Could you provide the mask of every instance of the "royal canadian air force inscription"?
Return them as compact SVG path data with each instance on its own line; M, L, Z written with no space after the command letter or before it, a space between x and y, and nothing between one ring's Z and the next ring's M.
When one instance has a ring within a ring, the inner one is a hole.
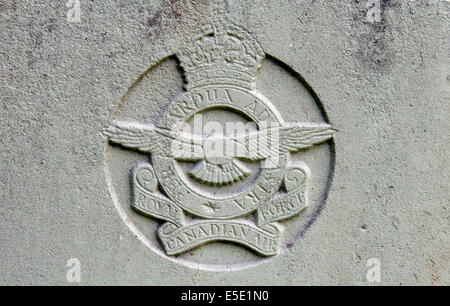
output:
M286 122L281 114L271 102L256 89L256 74L265 53L255 38L243 28L229 23L218 22L201 28L200 34L176 54L185 73L186 91L168 104L164 112L153 122L142 123L115 120L103 131L110 144L151 155L150 161L136 164L132 170L132 198L131 205L135 212L166 222L157 229L157 235L167 255L176 255L213 241L228 241L244 246L263 256L271 256L278 253L283 235L279 222L295 216L308 207L308 186L311 174L309 167L303 163L290 161L291 154L327 141L332 137L335 131L331 125L323 123ZM201 117L210 112L219 110L237 114L246 121L220 123L209 120L206 126Z

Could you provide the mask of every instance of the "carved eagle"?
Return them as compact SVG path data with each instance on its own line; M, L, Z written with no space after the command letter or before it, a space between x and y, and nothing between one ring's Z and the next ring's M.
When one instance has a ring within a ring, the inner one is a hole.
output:
M276 158L288 152L295 152L323 142L331 138L336 131L330 124L310 124L290 123L286 125L247 133L243 135L214 135L205 137L198 135L183 133L176 133L158 128L152 125L116 121L103 132L110 142L131 149L147 153L164 154L181 161L195 162L193 166L188 170L188 174L194 179L202 183L216 186L231 184L241 180L250 174L251 170L241 161L253 162ZM170 141L170 152L167 152L167 141Z

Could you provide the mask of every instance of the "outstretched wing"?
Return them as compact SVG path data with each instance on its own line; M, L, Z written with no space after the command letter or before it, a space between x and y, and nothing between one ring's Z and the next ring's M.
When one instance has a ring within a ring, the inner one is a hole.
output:
M188 161L196 161L204 159L204 152L201 138L195 135L191 134L182 133L170 138L172 138L171 149L171 156L177 160Z
M201 140L193 136L184 134L175 135L167 131L158 129L152 125L144 125L144 124L116 121L104 131L104 135L107 136L110 142L121 145L127 148L138 150L142 152L154 152L164 147L168 148L169 152L166 152L167 155L181 160L192 161L203 159L204 156L201 144Z
M304 124L292 123L282 127L278 127L262 130L258 132L239 137L235 137L228 140L234 151L234 157L246 159L254 161L266 159L277 156L283 153L290 152L295 152L323 142L331 138L336 131L331 125L325 124Z
M104 135L107 136L110 142L121 145L127 148L134 149L144 152L150 152L156 149L156 147L158 144L158 137L159 135L156 131L154 126L150 125L143 125L143 124L115 121L111 126L104 130Z
M280 137L281 127L275 127L255 132L252 132L244 136L239 136L227 139L227 143L229 152L233 152L233 157L245 159L252 161L263 160L280 154Z
M295 152L302 149L308 148L315 145L323 142L331 138L336 131L331 125L325 124L308 124L302 125L294 123L282 128L280 132L280 150L286 152Z

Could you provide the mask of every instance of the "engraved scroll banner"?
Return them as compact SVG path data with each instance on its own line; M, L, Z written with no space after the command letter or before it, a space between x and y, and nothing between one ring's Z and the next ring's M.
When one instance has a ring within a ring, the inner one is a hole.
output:
M158 182L154 171L151 165L146 163L144 164L140 164L133 169L133 200L131 205L133 209L145 215L168 221L178 226L184 225L184 215L182 209L180 208L169 199L158 194L157 191Z
M284 177L284 187L287 193L284 195L279 196L263 204L257 211L257 224L259 227L263 227L270 223L287 219L296 215L307 207L306 194L306 187L307 187L310 175L310 169L304 164L301 166L296 166L288 169Z
M199 221L180 228L168 223L164 224L158 231L159 238L168 255L174 255L182 253L206 243L216 241L228 241L238 243L251 249L264 256L271 256L277 254L279 247L281 232L276 226L268 226L262 229L244 221Z

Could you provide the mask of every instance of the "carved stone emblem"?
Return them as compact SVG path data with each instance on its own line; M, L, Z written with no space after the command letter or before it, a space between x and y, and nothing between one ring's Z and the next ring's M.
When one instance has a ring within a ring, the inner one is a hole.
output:
M279 223L297 215L308 208L308 185L310 181L311 171L305 163L290 160L291 154L330 140L335 131L331 125L324 123L287 122L274 105L256 87L256 77L265 53L255 37L244 29L234 24L217 21L202 28L197 36L175 54L184 72L187 90L166 105L165 110L152 122L138 122L115 120L104 132L110 144L151 156L148 162L139 162L133 168L131 177L132 207L135 212L164 222L157 228L157 237L167 255L177 255L211 242L228 241L245 247L262 256L271 256L278 253L283 230ZM241 122L221 122L221 111L234 114L245 119L245 124ZM207 116L210 125L207 130L203 121ZM214 122L214 114L219 117Z

